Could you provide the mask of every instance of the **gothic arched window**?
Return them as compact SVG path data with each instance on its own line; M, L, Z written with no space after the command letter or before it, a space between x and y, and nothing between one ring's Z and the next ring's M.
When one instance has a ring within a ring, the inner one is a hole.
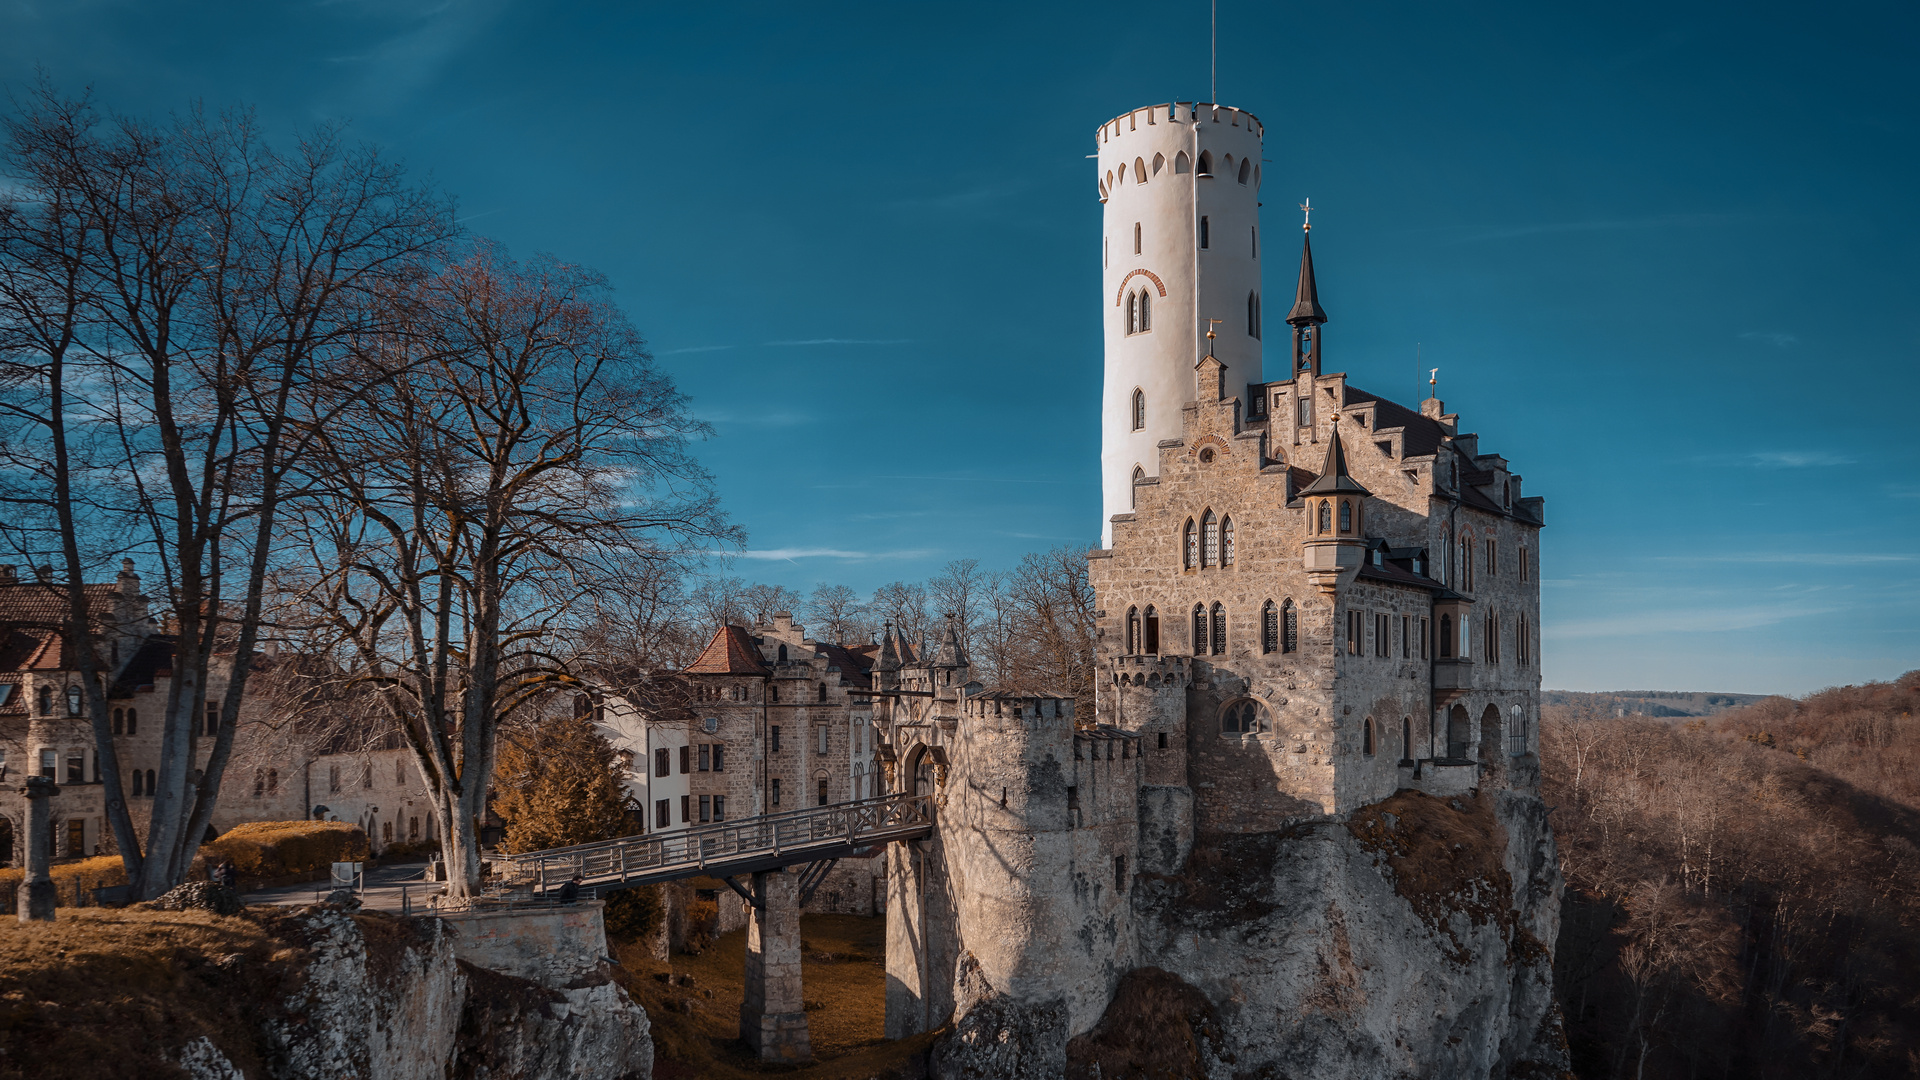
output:
M1235 530L1231 517L1226 517L1222 523L1222 534L1221 565L1226 566L1235 564Z
M1258 292L1250 292L1247 301L1247 334L1257 340L1261 337L1260 314L1260 305Z
M1451 615L1443 614L1440 618L1439 625L1440 635L1440 655L1444 658L1451 658L1454 654L1453 646L1452 619Z
M1319 504L1318 514L1317 533L1327 533L1332 531L1331 504L1323 499Z
M1339 507L1339 531L1344 534L1352 532L1352 503L1347 500L1341 500Z
M1144 391L1140 389L1135 389L1132 396L1131 407L1132 427L1134 431L1144 429L1146 414Z
M1209 151L1203 151L1200 155L1198 161L1198 171L1197 175L1207 177L1213 176L1213 160Z
M1193 654L1199 656L1207 654L1207 636L1208 623L1206 610L1203 604L1196 604L1193 609L1192 616L1192 637Z
M1159 629L1159 620L1154 605L1148 605L1145 610L1143 618L1143 653L1151 655L1156 655L1160 653Z
M1142 253L1142 223L1136 222L1134 226L1134 252L1137 256Z
M1198 563L1199 554L1197 534L1194 521L1189 518L1184 527L1183 534L1184 568L1193 569Z
M1410 717L1403 716L1402 739L1402 760L1411 760L1412 756L1411 749L1411 724Z
M1243 698L1229 703L1223 710L1221 716L1221 730L1223 734L1254 734L1260 732L1265 726L1264 708L1257 701Z
M1461 554L1459 583L1463 591L1471 591L1474 587L1474 560L1473 555L1474 549L1473 538L1470 533L1462 533L1459 545Z
M1201 523L1201 565L1208 567L1219 565L1220 547L1219 523L1213 512L1209 509L1204 512Z
M1250 157L1242 159L1238 171L1237 179L1239 184L1244 185L1248 183L1251 173L1252 162Z
M1225 654L1227 628L1225 609L1221 603L1215 602L1212 607L1211 614L1211 639L1210 643L1211 653L1215 655Z
M1279 609L1269 600L1262 606L1261 621L1262 631L1261 644L1262 654L1272 654L1280 649L1280 620Z
M1298 610L1290 598L1283 602L1282 613L1282 636L1281 652L1286 653L1294 653L1298 651Z
M1183 174L1191 171L1191 160L1189 156L1185 151L1180 151L1175 158L1174 170L1176 174Z
M1151 330L1151 295L1148 289L1143 288L1139 293L1139 323L1138 328L1141 333Z
M1136 466L1132 474L1130 489L1130 508L1137 507L1137 493L1138 485L1144 481L1145 475L1142 467Z
M1362 743L1363 753L1371 757L1375 752L1375 737L1374 726L1372 717L1366 717L1363 722Z
M1130 335L1138 332L1137 293L1129 292L1126 301L1126 333Z
M1131 655L1138 655L1141 651L1141 631L1138 608L1129 607L1126 617L1126 654Z
M1136 184L1143 184L1147 182L1148 176L1144 160L1140 158L1136 158L1134 165Z

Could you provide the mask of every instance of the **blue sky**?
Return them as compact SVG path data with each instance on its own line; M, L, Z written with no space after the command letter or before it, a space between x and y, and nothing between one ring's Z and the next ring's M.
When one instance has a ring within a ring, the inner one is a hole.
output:
M1543 557L1546 685L1568 689L1671 688L1793 693L1920 668L1920 459L1914 434L1920 346L1920 18L1911 6L1614 5L1573 15L1568 5L1221 4L1219 96L1267 122L1266 226L1285 227L1312 196L1329 368L1405 401L1420 394L1417 342L1449 406L1548 501ZM546 250L605 270L623 304L718 434L701 452L751 542L731 572L800 587L921 579L953 557L1006 567L1029 549L1098 540L1099 210L1088 154L1099 123L1134 106L1208 96L1206 4L542 5L497 2L117 3L0 1L0 80L18 89L36 66L126 112L251 102L274 132L337 117L458 195L468 224L524 254ZM1288 290L1296 267L1275 249L1266 291Z

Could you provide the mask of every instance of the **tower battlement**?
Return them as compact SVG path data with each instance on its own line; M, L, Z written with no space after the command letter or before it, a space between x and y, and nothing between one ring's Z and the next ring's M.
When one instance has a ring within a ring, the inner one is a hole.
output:
M1240 108L1212 103L1170 102L1133 109L1100 125L1096 140L1102 143L1142 129L1168 125L1191 124L1195 122L1225 123L1232 127L1244 128L1258 137L1264 135L1264 126L1254 114Z

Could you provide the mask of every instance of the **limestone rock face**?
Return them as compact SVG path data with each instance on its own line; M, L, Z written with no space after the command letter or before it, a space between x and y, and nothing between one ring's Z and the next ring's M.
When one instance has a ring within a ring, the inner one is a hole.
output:
M1557 935L1560 880L1545 809L1532 793L1503 791L1444 799L1408 791L1337 822L1313 823L1287 832L1202 836L1183 874L1144 879L1136 896L1141 954L1165 973L1158 989L1127 995L1125 979L1102 1025L1068 1052L1075 1067L1103 1058L1128 1028L1114 1013L1188 1015L1192 1049L1176 1076L1311 1076L1319 1080L1428 1076L1562 1076L1568 1063L1551 984L1551 943Z
M310 952L303 983L284 1003L263 1034L272 1051L267 1064L273 1080L457 1080L512 1077L518 1080L622 1080L651 1076L652 1051L647 1016L618 986L603 978L578 980L577 985L557 989L469 965L455 958L452 929L438 919L380 920L375 941L349 912L319 904L299 917L299 929ZM223 1078L240 1075L210 1043L189 1045L181 1063L194 1077Z

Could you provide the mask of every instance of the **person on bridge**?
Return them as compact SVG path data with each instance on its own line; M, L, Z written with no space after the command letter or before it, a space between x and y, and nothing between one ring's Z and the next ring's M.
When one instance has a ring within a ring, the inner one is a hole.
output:
M577 873L560 887L557 898L560 903L573 903L578 901L582 879L582 875Z

